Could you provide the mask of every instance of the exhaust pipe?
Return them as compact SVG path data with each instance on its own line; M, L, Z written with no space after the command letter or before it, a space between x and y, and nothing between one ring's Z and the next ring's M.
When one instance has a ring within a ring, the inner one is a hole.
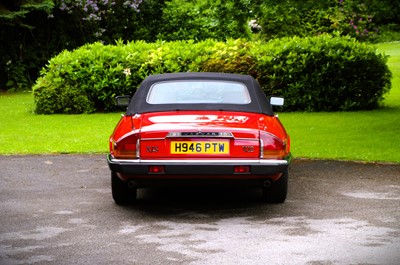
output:
M135 188L136 186L136 185L135 181L132 180L128 182L128 187L131 188Z
M270 180L265 180L263 184L264 187L267 188L271 187L271 183L272 184Z

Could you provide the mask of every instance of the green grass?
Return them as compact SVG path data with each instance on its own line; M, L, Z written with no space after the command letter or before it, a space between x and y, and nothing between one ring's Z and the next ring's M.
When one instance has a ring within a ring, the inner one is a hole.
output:
M400 107L400 42L393 42L391 43L385 43L377 45L378 51L390 56L388 62L388 64L393 75L392 82L392 88L385 102L386 105L390 107Z
M291 137L292 143L292 151L295 157L334 159L369 161L381 161L400 162L400 108L396 111L392 110L367 111L346 113L299 113L281 114L280 117Z
M30 154L53 153L105 153L108 148L108 139L113 129L120 117L118 113L106 114L74 115L37 115L33 114L33 101L31 93L22 93L12 94L2 93L0 96L0 154Z
M351 160L364 161L383 161L400 163L400 42L377 45L379 51L391 56L388 63L393 75L392 88L384 103L385 107L381 109L372 111L324 113L280 113L279 116L292 138L292 152L295 157ZM0 93L0 154L31 154L54 153L106 153L108 149L108 138L120 117L120 113L80 115L36 115L32 113L33 107L33 100L30 92L13 94Z

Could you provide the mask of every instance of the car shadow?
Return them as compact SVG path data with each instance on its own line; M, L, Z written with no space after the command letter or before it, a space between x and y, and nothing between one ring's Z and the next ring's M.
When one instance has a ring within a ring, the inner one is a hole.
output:
M162 189L138 189L138 198L133 204L123 207L136 213L139 211L145 215L160 216L166 217L171 216L175 218L180 216L184 219L191 217L213 216L218 215L219 219L225 215L230 217L233 215L239 216L244 215L248 216L251 212L261 208L273 211L280 208L276 206L283 204L267 204L262 201L262 193L261 189L247 188L238 188L224 187L222 188L184 188Z

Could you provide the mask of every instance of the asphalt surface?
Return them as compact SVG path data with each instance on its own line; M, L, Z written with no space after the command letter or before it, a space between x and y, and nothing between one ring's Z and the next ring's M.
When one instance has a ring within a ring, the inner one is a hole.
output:
M137 204L127 207L116 206L111 198L110 175L104 155L57 155L53 156L0 156L0 264L218 264L301 264L320 265L343 264L400 264L400 165L363 164L350 162L294 160L289 172L289 194L285 204L274 205L265 204L260 201L261 192L257 190L203 188L199 189L140 190Z

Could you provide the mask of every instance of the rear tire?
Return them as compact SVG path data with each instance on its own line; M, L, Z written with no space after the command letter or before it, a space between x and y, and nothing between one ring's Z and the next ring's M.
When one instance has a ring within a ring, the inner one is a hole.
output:
M120 179L115 172L111 172L111 178L112 196L116 204L121 205L125 205L133 203L136 199L137 195L137 189L128 187L128 184Z
M270 187L266 188L263 188L263 198L264 202L271 203L282 203L286 200L288 189L288 170L285 170L282 175L277 181L272 183Z

